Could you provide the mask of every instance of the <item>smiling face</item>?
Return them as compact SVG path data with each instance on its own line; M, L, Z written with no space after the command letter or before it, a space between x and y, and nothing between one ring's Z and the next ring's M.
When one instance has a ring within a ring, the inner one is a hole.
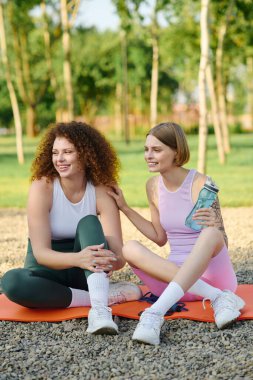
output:
M55 168L61 178L65 178L72 177L77 174L80 175L82 170L79 158L78 157L78 153L74 145L70 141L63 137L56 137L53 145L52 152L52 161Z
M148 135L146 139L145 150L144 157L147 163L150 172L158 172L163 173L167 171L176 166L175 161L176 152L168 146L164 144L153 135Z

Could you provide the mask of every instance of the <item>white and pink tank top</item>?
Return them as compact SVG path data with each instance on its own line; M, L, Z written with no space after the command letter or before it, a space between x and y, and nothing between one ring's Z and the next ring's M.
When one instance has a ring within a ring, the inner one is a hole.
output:
M175 192L170 192L165 186L162 177L159 177L158 188L160 222L166 233L168 241L171 251L169 256L169 260L179 265L182 265L188 255L191 251L200 233L185 226L185 219L192 209L194 205L192 198L192 185L196 170L192 169L188 173L181 186Z

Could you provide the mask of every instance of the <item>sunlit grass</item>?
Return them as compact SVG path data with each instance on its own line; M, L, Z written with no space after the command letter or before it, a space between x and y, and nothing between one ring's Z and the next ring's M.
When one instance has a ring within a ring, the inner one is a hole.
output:
M231 136L232 150L228 156L226 164L221 166L218 161L214 135L209 136L208 147L207 172L216 182L220 186L220 191L219 195L222 206L230 207L245 206L253 206L253 134L241 134ZM30 167L39 138L33 139L24 138L25 165L18 165L15 150L15 138L12 136L4 136L0 138L0 207L14 207L21 208L25 207L29 185ZM147 207L147 203L145 185L146 180L152 175L148 171L143 158L144 144L144 139L136 140L127 145L123 142L111 140L119 155L121 162L121 179L120 184L130 205L138 207ZM187 166L189 168L196 168L197 162L197 158L198 136L188 136L188 139L191 151L191 159Z

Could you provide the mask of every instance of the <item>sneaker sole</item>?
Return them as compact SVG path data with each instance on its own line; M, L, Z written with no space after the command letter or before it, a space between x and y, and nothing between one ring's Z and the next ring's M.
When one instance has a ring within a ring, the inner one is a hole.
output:
M96 335L117 335L118 333L118 332L115 328L109 327L102 327L100 328L99 328L95 330L91 330L87 329L86 332L89 333Z
M234 319L229 322L225 324L220 327L216 326L220 329L219 330L227 329L226 328L231 326L236 322L237 318Z
M143 339L133 338L132 336L132 340L136 342L145 344L150 345L158 345L161 343L159 342L157 343L145 341L144 339L142 340Z
M148 338L143 336L137 336L139 335L134 333L132 336L132 340L137 342L146 344L151 345L158 345L160 344L160 340L159 339L155 341L148 340Z
M226 328L230 326L235 323L237 319L240 315L241 314L238 310L238 312L237 316L236 316L232 319L231 320L226 322L227 323L221 324L219 327L217 324L217 327L221 330Z
M236 322L237 319L240 315L241 314L239 310L243 309L245 305L245 304L244 300L237 296L238 297L237 300L238 315L234 318L226 323L220 326L221 327L216 326L220 329L224 329L232 325Z

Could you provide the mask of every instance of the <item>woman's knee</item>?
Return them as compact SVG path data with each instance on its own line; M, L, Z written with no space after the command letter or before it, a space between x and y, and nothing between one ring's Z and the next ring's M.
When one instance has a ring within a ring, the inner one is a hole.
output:
M124 245L122 250L124 258L128 261L132 259L138 255L139 249L141 246L141 245L138 241L134 240L128 240Z
M95 215L88 215L84 217L78 222L77 229L82 229L88 226L95 225L100 225L100 223L98 217Z
M107 245L102 226L97 216L93 215L87 215L87 216L81 219L78 224L76 234L76 243L80 246L78 250L82 249L90 245L102 244L103 243L105 244L105 248L107 248Z
M17 269L13 269L7 272L6 272L1 281L4 294L12 301L17 303L21 300L27 297L27 294L31 288L33 288L32 284L29 281L29 269L19 268Z
M218 254L225 244L223 236L220 230L215 227L208 227L204 229L203 228L201 235L202 235L202 239L204 238L207 242L211 242L213 248L214 254L215 257L217 253Z

